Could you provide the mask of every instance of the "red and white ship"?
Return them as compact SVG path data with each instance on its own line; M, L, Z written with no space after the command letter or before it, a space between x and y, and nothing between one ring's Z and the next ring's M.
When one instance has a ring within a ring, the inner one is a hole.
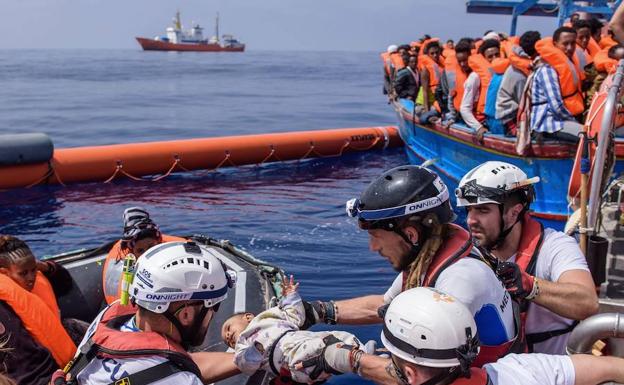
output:
M218 52L243 52L245 48L245 44L241 43L231 35L225 34L219 39L219 16L217 13L215 29L215 35L208 39L204 39L203 34L203 28L196 24L188 31L183 31L180 19L180 13L179 10L173 20L174 26L166 28L166 36L158 36L152 39L140 37L136 38L143 50L168 51L195 51Z

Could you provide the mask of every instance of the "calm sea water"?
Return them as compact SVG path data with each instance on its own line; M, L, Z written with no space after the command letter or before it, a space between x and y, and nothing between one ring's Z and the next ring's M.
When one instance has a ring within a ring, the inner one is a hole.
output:
M165 53L133 51L68 51L40 50L36 51L0 51L0 133L45 132L51 136L57 148L131 142L348 127L358 127L395 124L394 115L381 92L381 69L377 53L301 52L250 52L242 54ZM118 181L111 184L85 184L66 187L45 187L0 193L0 233L14 234L26 240L39 256L97 245L120 236L122 209L135 204L146 207L165 232L173 234L201 233L230 240L261 259L280 265L301 282L301 294L308 299L340 299L383 292L391 283L395 274L385 260L368 250L367 237L344 213L344 202L360 193L369 182L385 170L408 162L401 149L352 155L338 159L226 169L206 176L199 173L177 175L159 182ZM380 326L345 328L364 340L379 337ZM362 384L355 376L333 378L330 384Z

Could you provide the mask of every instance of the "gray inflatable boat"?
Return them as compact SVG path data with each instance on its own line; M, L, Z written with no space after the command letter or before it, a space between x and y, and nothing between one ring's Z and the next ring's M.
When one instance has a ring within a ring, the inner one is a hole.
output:
M225 320L234 313L248 311L256 314L273 305L279 293L279 283L283 276L283 271L277 267L257 259L225 240L218 240L202 235L194 235L186 238L194 240L202 247L208 248L224 262L228 269L236 272L237 276L236 287L228 293L227 299L221 304L220 309L212 321L204 343L196 350L207 351L227 351L227 346L221 341L220 329ZM64 266L69 272L72 278L72 289L65 295L57 298L64 318L71 317L91 322L105 305L102 287L102 270L104 261L115 240L96 248L79 250L49 257L45 260L53 260ZM264 372L258 372L252 376L240 375L218 382L219 385L228 385L241 384L252 385L268 383L268 375Z

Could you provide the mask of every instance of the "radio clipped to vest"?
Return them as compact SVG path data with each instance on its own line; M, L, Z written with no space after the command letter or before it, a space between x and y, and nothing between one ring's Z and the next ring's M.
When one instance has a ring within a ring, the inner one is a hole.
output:
M131 284L132 284L135 272L136 258L133 253L128 253L124 259L124 263L122 273L121 282L121 286L120 301L121 305L129 305L129 289Z

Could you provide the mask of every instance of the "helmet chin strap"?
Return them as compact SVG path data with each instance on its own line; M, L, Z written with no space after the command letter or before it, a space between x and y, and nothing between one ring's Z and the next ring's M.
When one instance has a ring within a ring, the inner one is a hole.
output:
M517 223L521 222L524 218L524 214L527 210L526 204L525 205L514 223L506 229L504 227L505 224L503 215L504 213L504 204L499 204L500 220L500 229L498 237L492 245L486 248L488 250L495 250L503 245L506 238L513 229Z

